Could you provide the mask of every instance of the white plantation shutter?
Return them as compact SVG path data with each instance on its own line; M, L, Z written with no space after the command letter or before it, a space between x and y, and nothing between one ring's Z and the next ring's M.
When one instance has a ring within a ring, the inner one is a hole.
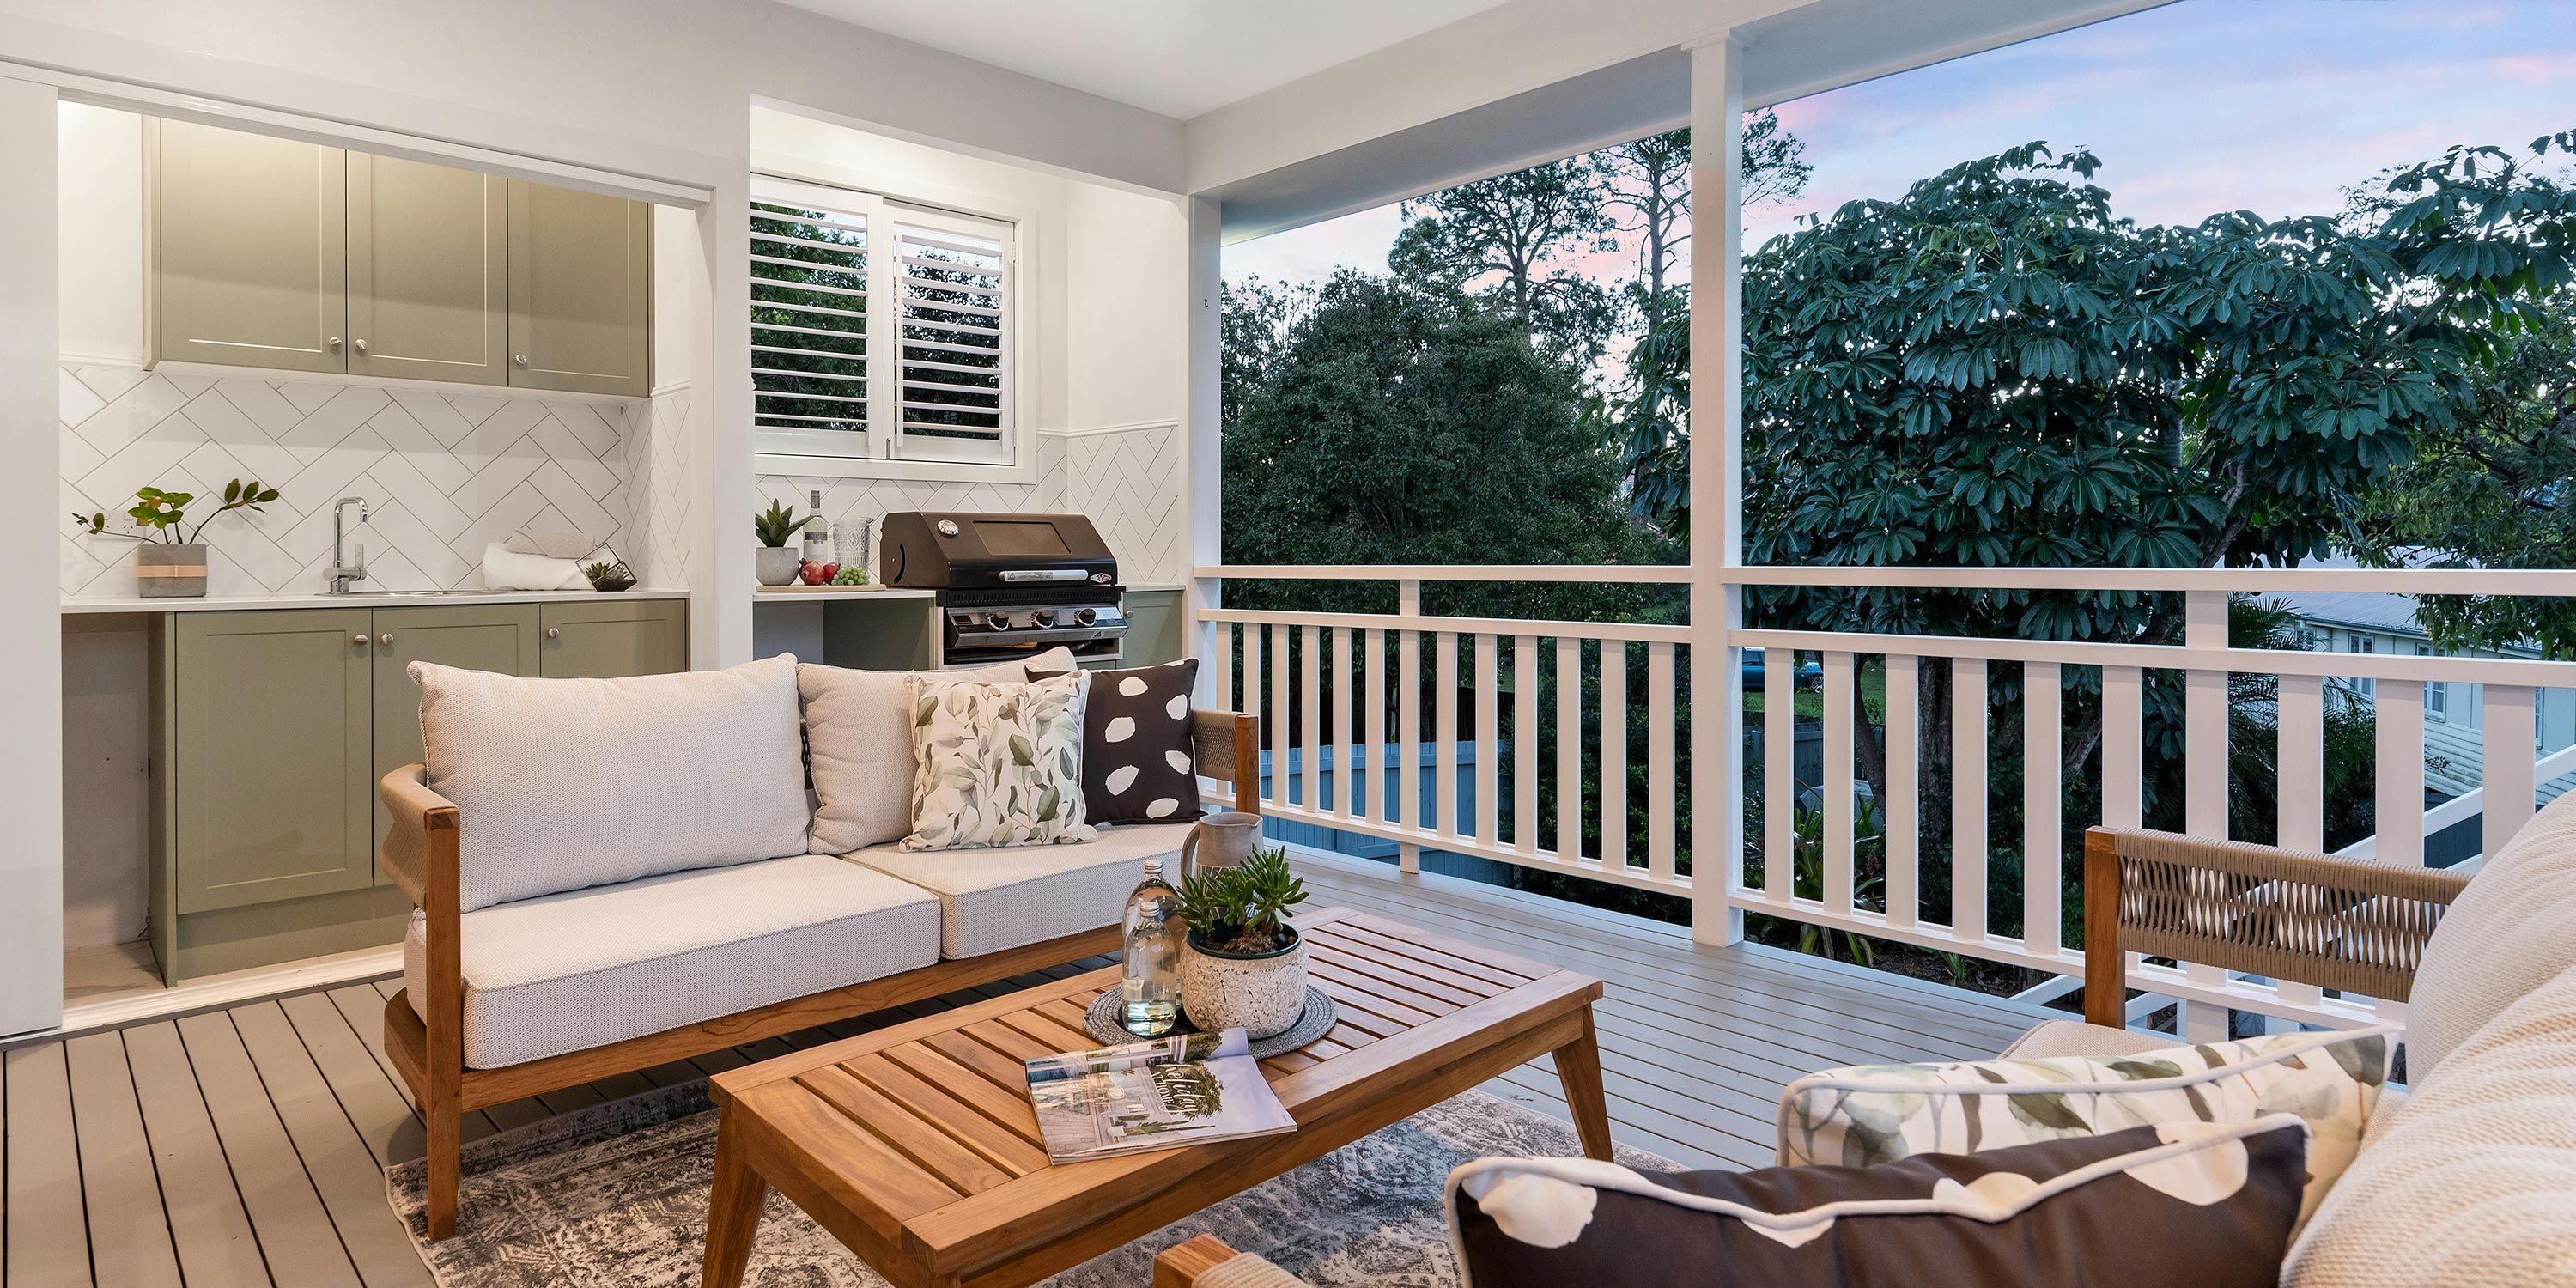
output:
M1016 447L1012 369L1015 359L1015 228L1009 223L907 205L866 193L756 176L750 194L751 342L757 450L774 454L871 457L970 464L1011 464Z

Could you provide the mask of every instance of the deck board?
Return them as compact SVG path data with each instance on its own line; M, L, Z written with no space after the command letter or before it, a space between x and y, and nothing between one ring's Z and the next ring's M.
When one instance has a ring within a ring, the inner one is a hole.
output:
M10 1050L0 1068L0 1132L8 1141L6 1273L0 1286L169 1283L172 1260L188 1288L424 1284L429 1280L384 1201L381 1166L419 1157L422 1128L381 1042L383 1003L402 986L398 977L249 1003L224 1011ZM1772 1162L1772 1107L1784 1082L1833 1065L1991 1055L2045 1014L2039 1008L1757 946L1695 946L1685 929L1436 875L1404 877L1385 864L1311 854L1296 861L1314 899L1413 924L1488 953L1593 973L1606 983L1595 1017L1614 1136L1622 1143L1694 1167L1761 1167ZM706 1075L1110 964L1094 957L870 1016L850 1019L467 1114L468 1140L652 1088L684 1085ZM1561 1119L1570 1119L1554 1068L1542 1059L1488 1081L1485 1091ZM122 1242L91 1267L92 1230L141 1232L131 1261ZM121 1064L131 1079L120 1104L113 1075Z

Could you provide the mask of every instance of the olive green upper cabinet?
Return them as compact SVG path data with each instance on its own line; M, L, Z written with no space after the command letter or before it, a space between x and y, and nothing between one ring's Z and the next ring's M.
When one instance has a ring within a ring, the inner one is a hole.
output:
M499 385L506 383L507 182L497 176L360 153L349 153L347 176L347 371L359 374Z
M407 674L413 660L513 676L535 676L539 669L539 606L530 604L379 608L372 612L374 732L371 783L393 770L425 759L419 719L419 690ZM390 820L378 799L373 843L380 843Z
M177 910L192 913L363 887L372 884L371 613L361 610L205 612L178 614L168 767L173 776L171 825Z
M544 604L539 673L548 678L605 678L673 672L688 669L686 601L670 599L632 600L600 600Z
M158 125L159 356L168 359L313 371L344 371L346 153L338 149L174 121Z
M511 355L510 385L527 388L623 395L650 393L651 236L649 204L515 180L508 182L508 342Z

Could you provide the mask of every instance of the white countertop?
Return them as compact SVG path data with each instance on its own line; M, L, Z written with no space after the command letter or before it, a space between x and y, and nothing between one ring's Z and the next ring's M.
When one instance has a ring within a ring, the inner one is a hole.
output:
M583 601L603 598L656 599L686 598L690 592L676 589L648 590L638 589L604 594L590 590L428 593L288 594L267 595L147 598L136 596L67 598L60 602L64 614L103 613L135 613L360 607L399 607Z
M893 600L935 599L937 592L929 589L885 587L881 585L866 585L827 587L757 587L755 595L755 604L786 604L866 599Z

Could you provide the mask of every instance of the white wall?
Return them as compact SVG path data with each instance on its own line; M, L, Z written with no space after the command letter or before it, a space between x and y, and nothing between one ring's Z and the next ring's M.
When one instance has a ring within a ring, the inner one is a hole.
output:
M59 544L53 512L23 499L0 508L0 675L0 778L0 967L0 1034L52 1026L61 1018L63 802L62 655L52 554ZM56 330L57 149L59 124L53 88L0 78L0 218L0 479L45 480L58 474L54 409Z
M138 364L144 359L142 118L134 114L73 103L61 104L58 135L60 152L60 351L68 362Z

